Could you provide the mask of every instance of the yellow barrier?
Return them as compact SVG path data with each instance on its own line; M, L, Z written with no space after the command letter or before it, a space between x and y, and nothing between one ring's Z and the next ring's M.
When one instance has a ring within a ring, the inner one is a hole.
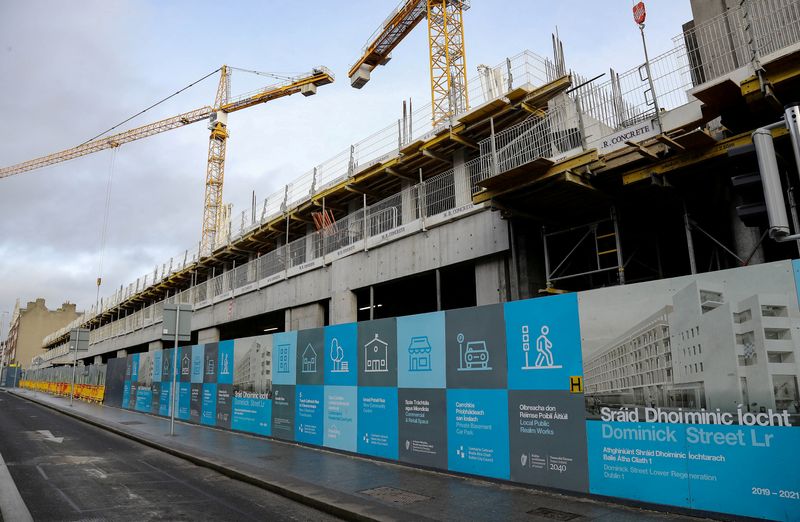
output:
M45 392L53 395L66 396L71 396L71 384L64 382L48 382L23 380L18 383L21 388ZM102 403L104 396L105 387L98 385L75 384L75 398L89 402Z

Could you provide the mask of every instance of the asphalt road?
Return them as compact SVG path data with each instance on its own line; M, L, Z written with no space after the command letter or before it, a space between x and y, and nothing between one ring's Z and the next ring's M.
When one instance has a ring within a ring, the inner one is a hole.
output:
M0 395L0 452L20 493L34 520L215 520L326 521L339 519L293 501L239 481L81 422L2 391Z

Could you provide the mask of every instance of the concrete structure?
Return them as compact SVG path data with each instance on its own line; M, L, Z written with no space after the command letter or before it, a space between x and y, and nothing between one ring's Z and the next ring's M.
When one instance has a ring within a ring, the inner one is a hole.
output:
M25 307L20 308L18 302L13 313L9 327L7 339L3 356L6 364L19 363L26 367L30 364L32 358L43 353L42 346L42 340L48 335L73 322L81 313L76 311L76 305L66 302L54 310L48 310L44 298L38 298L34 301L29 301Z
M649 406L734 411L741 405L748 411L759 411L763 409L786 410L793 414L800 414L800 390L797 385L800 374L800 341L796 333L800 328L800 317L792 309L785 295L757 294L735 302L726 299L724 286L694 282L675 293L671 304L659 310L595 353L585 363L586 394L604 402Z
M765 225L746 226L738 216L729 173L744 161L727 157L727 151L749 144L753 129L782 118L782 106L800 90L800 18L788 15L800 9L799 0L752 0L732 6L722 18L711 8L719 2L695 2L695 23L675 40L676 48L653 59L654 85L634 69L590 82L568 72L562 52L548 59L527 51L483 71L482 92L470 93L471 106L445 126L403 119L314 168L266 199L262 207L231 220L229 242L202 259L187 251L101 301L101 306L74 322L91 329L89 352L82 358L101 361L119 354L143 352L159 345L163 304L178 301L193 305L193 342L205 343L260 334L471 306L686 274L797 256L796 244L777 243L764 235ZM651 381L641 400L668 401L659 383L672 382L664 359L650 361L641 381ZM45 339L46 365L66 362L65 329ZM775 145L783 158L794 158L786 131L776 132ZM738 38L750 19L758 38ZM731 52L720 51L718 34L726 35ZM721 67L724 56L749 57Z

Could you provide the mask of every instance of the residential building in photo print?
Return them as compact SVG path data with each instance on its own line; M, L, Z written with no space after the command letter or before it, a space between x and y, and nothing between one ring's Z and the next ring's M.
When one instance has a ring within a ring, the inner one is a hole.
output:
M267 336L257 336L248 338L237 340L234 351L234 391L243 391L271 395L272 383L272 372L271 339Z
M726 285L699 278L672 294L671 304L662 307L596 351L585 356L584 368L587 403L591 411L599 405L638 406L735 411L740 407L747 411L786 410L797 419L800 412L800 393L798 389L800 346L798 342L799 315L796 304L784 294L756 293L742 298L739 292L730 292Z

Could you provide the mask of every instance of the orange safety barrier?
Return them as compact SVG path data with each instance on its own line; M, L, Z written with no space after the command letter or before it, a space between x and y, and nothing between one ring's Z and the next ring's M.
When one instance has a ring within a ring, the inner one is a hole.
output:
M24 380L19 382L19 386L22 388L45 392L55 395L64 396L70 396L72 392L71 383L61 382L56 383L52 382L30 381ZM101 385L75 384L75 398L89 402L103 403L105 387Z

